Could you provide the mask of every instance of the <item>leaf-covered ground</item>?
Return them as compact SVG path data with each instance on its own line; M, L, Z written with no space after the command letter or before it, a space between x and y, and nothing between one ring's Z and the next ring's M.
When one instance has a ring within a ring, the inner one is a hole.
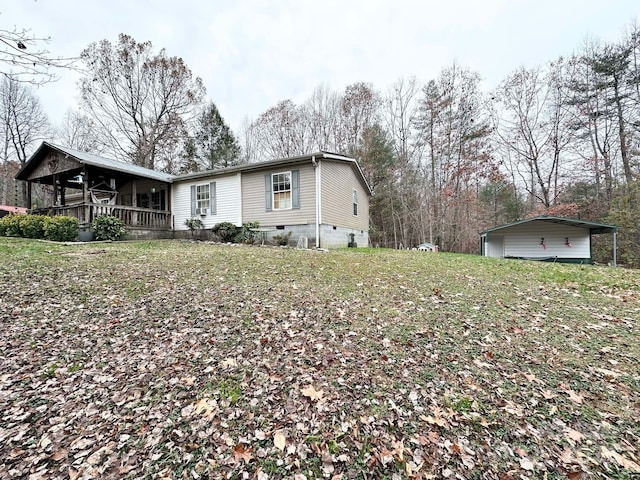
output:
M133 478L344 479L401 478L527 479L636 478L640 471L640 346L638 328L640 313L640 272L619 269L508 261L469 256L377 250L322 252L170 241L67 246L16 239L0 239L0 478Z

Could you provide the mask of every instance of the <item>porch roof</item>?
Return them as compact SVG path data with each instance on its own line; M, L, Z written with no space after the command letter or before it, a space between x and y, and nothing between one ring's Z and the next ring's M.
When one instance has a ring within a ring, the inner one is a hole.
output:
M139 166L122 162L104 157L57 145L47 142L43 142L18 173L15 178L19 180L28 180L31 173L46 157L47 152L51 150L56 151L61 154L66 158L71 157L79 163L114 171L138 177L142 177L172 184L174 176L170 174L149 169Z

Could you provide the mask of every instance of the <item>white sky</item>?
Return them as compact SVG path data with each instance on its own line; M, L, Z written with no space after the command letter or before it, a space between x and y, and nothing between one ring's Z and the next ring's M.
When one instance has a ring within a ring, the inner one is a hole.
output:
M414 76L421 82L434 78L454 61L475 70L484 78L486 89L495 87L508 73L521 65L532 67L574 52L587 36L615 42L632 21L640 19L640 0L634 0L391 0L38 0L6 0L0 7L0 29L30 28L35 35L52 37L48 49L56 56L77 56L89 43L106 39L116 44L119 32L129 34L139 42L150 40L156 52L165 47L168 56L181 56L193 73L203 79L210 100L215 102L225 119L236 132L246 117L253 119L280 100L291 99L297 103L306 100L314 89L323 83L338 91L355 82L366 81L382 92L398 79ZM67 110L77 106L77 74L61 70L59 81L36 90L45 110L54 124L59 124Z

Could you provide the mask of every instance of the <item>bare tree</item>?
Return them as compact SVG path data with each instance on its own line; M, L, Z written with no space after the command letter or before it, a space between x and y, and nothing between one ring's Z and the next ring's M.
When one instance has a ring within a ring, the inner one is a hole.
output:
M251 125L250 131L254 135L257 148L259 152L258 158L265 159L283 158L308 153L311 143L307 122L307 118L303 109L297 106L290 100L284 100L260 115Z
M488 137L490 130L482 94L479 89L480 78L478 74L455 64L441 72L438 78L427 83L423 89L420 118L421 140L426 158L422 171L430 194L427 200L436 233L434 240L446 249L457 251L469 251L475 241L470 235L474 224L470 219L482 181L489 176L491 170Z
M81 81L81 92L82 106L95 121L99 138L115 157L142 166L154 169L171 160L163 155L163 151L173 151L162 143L174 144L174 132L183 131L185 123L198 113L197 107L202 103L206 91L200 78L194 78L180 57L167 57L165 50L153 55L151 42L138 43L130 36L121 33L117 46L106 40L92 44L82 52L81 57L89 72Z
M62 68L74 68L77 58L67 58L53 55L43 46L51 42L49 37L37 37L28 29L19 29L15 28L11 30L0 29L0 75L12 81L40 85L57 80L56 70Z
M5 171L13 170L6 167L11 163L23 167L36 144L45 139L49 135L50 127L48 119L43 111L38 98L29 85L5 77L0 80L0 120L2 130L0 134L2 162ZM26 185L22 184L18 202L25 206L27 199Z
M356 151L359 143L362 139L364 132L378 122L379 112L381 101L380 95L374 89L372 85L364 82L360 82L347 86L340 102L341 123L338 142L341 153L350 153Z
M56 141L65 146L79 150L95 154L100 154L104 153L104 148L97 140L94 131L96 127L96 122L90 117L77 110L68 110L65 115L62 123L57 130L56 135Z
M313 150L321 150L335 152L340 151L339 139L340 117L340 96L329 88L327 84L322 84L313 91L309 100L302 106L303 114L307 119L311 144Z
M420 112L420 104L419 97L421 89L415 77L407 79L400 79L392 85L384 101L383 115L386 123L386 127L392 139L396 149L396 155L401 158L419 163L423 146L418 139L418 127Z
M513 176L520 179L521 185L528 192L530 203L530 210L536 210L538 201L544 209L551 207L560 195L559 180L570 137L566 129L568 122L567 115L563 104L564 98L561 68L557 65L550 64L546 71L539 67L532 69L521 68L512 73L502 84L497 93L499 108L496 133L499 142L509 153L508 157L512 160Z

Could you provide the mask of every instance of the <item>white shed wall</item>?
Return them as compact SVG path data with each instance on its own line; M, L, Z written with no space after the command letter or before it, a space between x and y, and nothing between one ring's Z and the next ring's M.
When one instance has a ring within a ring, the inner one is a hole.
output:
M588 230L581 228L539 221L517 225L488 233L486 248L487 257L498 250L492 244L493 237L497 242L500 236L504 239L504 256L521 257L547 257L556 256L562 258L590 258L590 235ZM540 243L543 237L546 249ZM568 237L571 247L565 245Z
M184 222L191 217L191 186L216 182L216 198L217 204L216 215L208 214L204 216L195 216L203 221L205 228L209 229L221 222L230 222L238 226L242 225L241 206L240 173L226 176L205 177L174 183L172 187L172 207L175 230L188 230Z

